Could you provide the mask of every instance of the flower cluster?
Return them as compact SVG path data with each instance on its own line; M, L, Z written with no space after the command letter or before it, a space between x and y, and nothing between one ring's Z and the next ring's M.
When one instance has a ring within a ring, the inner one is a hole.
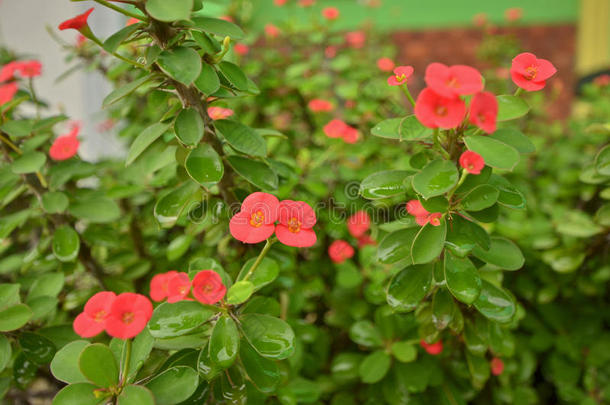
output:
M358 240L358 247L360 247L376 243L367 233L370 228L371 221L370 217L366 211L360 210L349 217L347 221L347 227L350 234L352 236ZM354 248L345 240L336 240L331 243L328 249L329 256L334 263L341 263L349 259L354 256L355 252Z
M144 295L133 293L123 293L118 295L109 291L103 291L92 296L87 302L82 313L77 316L73 323L73 329L80 337L87 338L95 336L104 331L114 338L127 339L137 336L146 326L152 315L153 309L151 302Z
M192 292L193 298L204 304L209 305L215 304L225 297L227 289L218 273L212 270L205 270L199 271L191 281L187 273L172 270L165 273L155 275L152 279L150 285L150 296L152 300L158 302L167 299L167 302L172 303L184 300L192 300L187 296Z
M359 132L357 129L350 126L343 121L339 119L333 119L324 126L323 129L325 135L331 138L341 138L347 143L353 144L357 142L359 138Z
M13 81L17 75L22 78L33 78L41 75L42 66L40 62L35 60L29 60L27 61L13 61L3 66L0 70L0 106L12 100L18 90L18 85L16 81Z
M261 192L254 192L243 201L240 212L232 217L229 224L231 235L242 242L251 244L258 243L267 239L275 233L279 241L285 245L297 247L309 247L315 244L317 238L313 228L317 220L314 210L307 203L300 201L284 200L280 202L276 197L270 194Z

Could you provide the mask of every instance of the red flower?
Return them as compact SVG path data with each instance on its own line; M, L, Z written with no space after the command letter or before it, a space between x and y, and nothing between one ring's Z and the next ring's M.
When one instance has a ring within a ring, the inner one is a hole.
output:
M505 10L505 17L508 22L514 22L518 20L522 17L524 11L520 8L516 7L514 8L509 8Z
M172 277L179 273L173 270L165 273L155 275L151 280L150 287L150 296L152 300L158 302L163 300L167 298L169 294L169 283Z
M67 20L63 22L58 26L59 30L73 29L80 30L87 25L87 20L90 14L93 12L94 8L90 8L86 12L75 17Z
M377 60L377 66L381 71L388 72L393 70L395 66L395 64L391 59L386 57L383 57Z
M328 249L329 256L334 263L342 263L346 260L354 256L355 250L350 244L343 240L337 240L332 242Z
M361 210L358 211L348 218L347 223L347 227L349 232L353 237L358 238L364 235L364 234L370 227L371 220L370 217L366 211Z
M222 281L221 277L214 270L203 270L196 274L192 282L193 296L200 302L207 305L212 305L220 301L225 295L227 290Z
M274 4L277 6L282 6L286 4L287 0L274 0Z
M481 92L474 95L470 105L469 121L489 134L495 132L496 128L496 122L498 111L498 103L496 97L490 92Z
M116 297L116 295L112 292L104 291L96 294L89 298L84 308L84 311L76 317L73 323L73 329L78 335L84 338L89 338L95 336L104 330L107 318L111 311L111 307Z
M442 215L441 213L429 213L423 206L419 200L411 200L407 202L406 207L408 213L414 216L418 225L423 226L430 222L434 226L439 226Z
M363 47L366 40L366 36L364 32L362 31L353 31L345 34L345 40L348 45L349 46L355 49L359 49Z
M228 22L229 22L233 23L234 21L233 17L229 15L223 15L219 17L219 18Z
M178 272L172 276L168 280L168 293L167 302L172 303L184 300L190 292L191 286L191 282L187 273L182 272Z
M333 46L327 46L325 49L325 57L329 59L331 59L335 57L337 52L337 47Z
M467 151L463 152L459 159L460 166L466 170L470 174L478 175L484 167L485 163L483 157L477 153L473 151Z
M299 6L302 7L310 7L314 5L315 5L315 0L299 0Z
M512 60L512 65L510 71L513 82L519 87L527 91L535 91L540 90L545 87L547 78L548 79L555 74L557 70L548 60L536 58L534 54L525 52L518 55Z
M333 119L324 126L323 130L326 135L331 138L341 138L347 143L354 144L359 138L359 131L355 128L351 127L341 120L337 119Z
M308 107L311 111L316 112L328 112L333 111L334 107L332 103L326 100L320 99L313 99L308 103Z
M146 326L152 315L153 309L151 302L144 296L139 294L126 292L118 295L112 304L110 309L110 313L106 321L105 329L110 336L121 339L128 339L137 336Z
M279 36L281 32L279 28L272 24L266 24L264 28L265 34L270 38L275 38Z
M397 86L402 84L407 83L408 79L413 73L414 70L412 66L398 66L393 71L394 75L388 77L387 81L390 86Z
M488 23L488 19L487 14L483 13L478 13L473 16L473 22L475 26L480 27L484 26Z
M322 10L322 16L328 20L334 20L338 18L340 14L339 10L335 7L327 7Z
M504 369L504 364L502 360L502 359L495 357L490 361L491 371L494 376L502 375L501 374L503 373Z
M18 89L18 86L16 82L12 82L2 85L0 85L0 106L12 100Z
M425 81L428 87L435 91L438 95L448 98L453 98L462 95L468 95L480 92L483 88L483 82L482 77L478 70L469 66L461 65L456 65L449 67L441 63L433 63L427 66L425 77Z
M52 159L57 161L66 160L76 155L79 146L79 142L77 136L80 130L80 124L76 123L73 125L70 133L66 135L60 136L56 138L52 145L50 149L49 154Z
M260 192L256 192L251 194L243 201L240 212L232 217L229 224L231 235L242 242L251 244L260 242L265 240L271 236L276 228L274 224L278 217L278 211L280 204L277 198L271 194Z
M39 76L41 75L41 70L42 66L40 62L35 60L31 60L29 61L24 61L14 62L14 70L18 72L21 77L28 78Z
M370 237L371 236L365 234L358 238L358 247L361 248L368 245L376 245L376 241Z
M232 109L215 106L210 106L212 107L208 107L207 112L210 117L212 120L225 119L233 115L235 113Z
M350 126L346 126L343 133L343 138L344 142L351 144L353 144L357 142L359 138L359 132L357 129Z
M126 23L126 26L128 26L142 22L139 19L132 17L128 19Z
M12 61L14 62L10 62L2 67L2 69L0 69L0 83L4 82L13 78L14 73L18 62L16 61Z
M459 98L447 98L440 95L435 92L430 88L426 88L420 92L415 105L415 114L419 121L425 126L431 128L435 128L439 127L443 129L448 129L457 127L462 121L466 112L466 107L464 101Z
M297 247L309 247L315 244L317 238L315 232L311 229L317 221L315 213L311 206L304 202L300 201L284 200L279 204L279 223L276 227L276 234L279 241L285 245Z
M424 348L426 352L432 355L439 355L443 350L443 346L442 341L438 341L434 343L430 344L426 343L424 340L420 340L420 346Z
M248 45L240 43L236 43L233 48L236 54L241 55L241 56L245 55L249 52L249 48Z

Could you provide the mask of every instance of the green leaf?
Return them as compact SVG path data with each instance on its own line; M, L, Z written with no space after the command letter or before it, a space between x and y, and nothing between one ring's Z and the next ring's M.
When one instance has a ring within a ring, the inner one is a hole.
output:
M378 350L365 357L359 367L359 374L363 383L372 384L381 380L387 373L391 365L391 358L384 350Z
M500 128L495 131L490 137L498 140L502 142L511 146L521 153L526 154L535 152L535 147L531 140L520 131L516 128Z
M469 149L479 154L484 158L485 164L495 168L501 169L512 170L520 160L519 152L511 146L497 139L487 136L480 136L474 135L464 137L464 141Z
M405 181L414 172L399 170L389 170L375 173L368 176L361 182L359 192L364 198L371 199L380 199L398 195L404 194L406 190Z
M406 312L414 310L421 301L427 294L431 286L433 277L433 264L424 264L422 265L415 265L407 267L392 277L388 286L386 299L389 305L397 312Z
M234 39L240 39L244 37L244 33L240 27L228 21L220 19L208 17L201 16L197 16L192 18L196 28L198 28L204 31L224 37L228 36Z
M224 174L224 167L221 158L211 146L207 144L200 144L197 148L190 151L185 161L185 168L190 177L204 187L209 188L220 181Z
M601 175L606 176L610 176L610 145L607 145L599 151L595 158L595 170Z
M199 381L198 373L190 367L182 366L178 366L169 368L162 373L156 376L145 385L154 395L156 405L170 405L177 404L189 398L196 391Z
M40 170L46 161L46 155L40 152L36 151L30 151L25 153L13 161L11 165L11 169L13 173L18 174L22 174L33 173Z
M129 37L139 28L138 24L133 24L127 26L116 32L104 41L103 45L103 49L110 53L114 53L118 48L124 40L125 40Z
M437 196L429 199L425 199L421 198L419 199L422 205L428 212L435 213L443 213L447 212L449 205L447 198L444 196Z
M227 292L226 299L227 303L233 305L237 305L242 303L246 301L250 298L254 291L254 284L250 281L245 281L238 281L232 286L231 286Z
M414 361L417 357L417 350L413 344L408 342L396 341L391 346L391 351L393 355L398 361L403 362L410 362Z
M489 250L484 250L478 247L473 248L473 252L474 256L483 261L505 270L519 270L523 265L525 260L518 246L508 239L500 237L492 237Z
M214 121L214 126L216 129L236 151L253 156L262 157L267 156L266 143L263 137L257 133L251 128L236 121L223 119Z
M179 140L184 144L188 146L197 146L203 137L204 131L204 123L202 118L198 112L193 108L182 109L177 117L174 124L174 129Z
M458 178L458 172L453 162L439 159L429 163L419 172L413 176L412 184L415 191L421 195L426 199L443 194L451 189L457 184Z
M151 318L148 324L148 328L152 336L156 338L163 338L181 336L187 334L201 325L213 316L218 310L210 306L205 306L195 301L181 301L174 303L170 303L164 302L155 309Z
M118 405L155 405L155 400L153 395L151 391L145 387L137 385L127 385L122 391L118 398Z
M18 329L25 325L29 321L33 314L31 310L27 305L23 304L17 304L1 310L0 313L0 332L6 332Z
M42 195L42 205L45 211L52 214L60 213L64 212L67 208L69 204L68 197L64 193L60 192L48 192Z
M238 330L234 320L227 315L223 315L218 320L213 328L208 347L210 360L216 365L224 369L228 368L234 363L238 353L240 344L240 338Z
M445 281L450 292L460 301L469 305L475 301L479 295L482 287L482 282L477 270L468 258L459 258L447 252L444 257L445 271Z
M11 345L8 339L4 335L0 335L0 373L4 370L12 359L12 350Z
M35 121L31 119L10 119L0 126L0 129L4 132L15 138L20 138L25 137L31 134L34 129Z
M0 309L3 309L7 307L12 306L21 302L19 292L20 288L20 284L14 284L4 283L0 285Z
M119 380L119 369L112 351L106 346L100 343L91 344L84 348L79 357L79 368L83 375L91 382L100 387L112 387L118 384Z
M62 262L69 262L74 260L78 256L80 245L80 238L76 231L70 225L63 225L57 228L56 227L53 237L53 242L52 247L55 257Z
M223 371L220 367L211 360L207 344L200 352L197 361L197 368L199 375L207 381L211 381L218 376L219 373ZM208 338L206 343L209 343L209 338Z
M273 282L279 274L279 266L275 260L266 257L264 257L248 280L253 284L254 292ZM250 258L243 266L236 280L239 281L243 279L257 259L255 258Z
M411 252L411 248L413 241L420 230L420 228L408 228L406 229L401 229L390 233L383 238L379 244L377 252L377 257L380 262L384 264L390 264L405 260L412 264Z
M220 81L216 71L213 67L206 63L203 62L201 72L198 77L194 82L195 87L203 93L208 96L216 92L220 87Z
M454 318L454 314L457 309L452 297L448 290L444 288L440 288L435 293L432 302L432 321L437 330L442 330L448 327Z
M133 142L131 145L127 156L125 165L128 166L135 161L137 157L141 155L146 149L164 133L168 130L171 124L156 123L143 130Z
M482 315L491 320L502 323L507 323L511 321L516 311L516 306L513 298L508 292L501 288L494 285L486 280L482 280L482 288L479 297L475 300L474 305L475 307Z
M153 75L146 75L128 83L115 89L104 98L102 105L103 109L111 105L134 92L137 89L145 83L153 78Z
M184 209L188 203L199 190L198 186L193 182L187 181L176 188L161 196L157 201L154 208L154 215L156 219L162 227L167 228L172 227L176 222Z
M195 79L199 77L201 70L202 63L201 58L197 52L194 49L185 47L176 47L172 49L163 51L158 55L157 63L162 70L175 80L187 86L191 85ZM164 0L158 0L166 3L168 3Z
M77 340L67 344L56 353L51 363L50 368L51 372L55 378L69 384L87 382L87 379L80 370L78 362L79 362L79 356L85 347L89 345L89 342L85 340Z
M30 287L28 294L28 301L42 296L57 297L61 291L64 285L65 277L63 273L59 272L55 273L47 273L37 277Z
M498 203L509 208L520 209L525 208L526 204L526 199L522 192L517 189L513 184L503 177L494 174L489 178L489 183L491 184L499 190Z
M462 197L461 202L462 208L467 211L479 211L490 207L495 204L499 196L499 192L497 188L488 184L483 184L476 187Z
M433 131L428 128L424 127L414 115L410 115L402 118L397 118L387 119L374 126L371 130L371 134L378 137L392 139L397 139L401 141L415 141L428 138Z
M291 327L283 320L268 315L258 314L245 314L241 316L241 325L242 333L255 350L264 357L281 360L291 356L295 348L295 336Z
M19 338L19 344L22 349L23 353L27 358L29 360L37 364L42 365L50 363L56 352L56 348L52 341L41 335L29 332L23 332Z
M55 405L97 405L103 402L104 400L96 397L93 391L99 388L94 385L87 383L77 383L66 386L60 390L54 398L52 404Z
M469 320L465 322L463 335L466 348L472 353L476 355L484 355L488 348L487 339L488 341L487 328L484 328L488 323L485 318L475 317L475 323Z
M79 219L85 220L94 223L107 223L112 222L119 218L121 214L121 212L116 202L110 199L102 197L88 200L77 201L70 205L69 210L70 214Z
M174 0L170 1L162 0L147 0L145 5L147 13L154 19L165 22L171 22L181 20L188 20L192 9L193 9L193 0Z
M500 95L496 97L498 104L497 122L512 120L523 116L528 113L530 108L526 101L521 98L517 96L511 95Z
M420 264L427 263L437 258L441 253L443 249L447 231L447 222L442 218L439 226L433 226L430 222L422 227L414 238L411 248L411 256L414 264Z
M489 361L485 357L481 356L476 356L470 353L471 352L466 352L466 356L468 367L470 372L473 385L476 389L481 389L489 378L490 374L490 368Z
M362 320L356 322L352 324L349 331L349 335L350 339L359 345L367 347L377 347L382 346L383 340L380 332L378 328L370 321L366 320Z
M235 171L253 185L265 191L272 191L277 189L279 180L276 173L266 163L237 155L232 155L227 158L228 162Z
M240 68L235 64L227 61L223 61L218 64L219 70L229 83L239 90L243 91L248 90L249 85L248 80L246 76Z
M281 376L279 368L276 362L261 356L245 341L243 341L240 346L240 350L239 357L249 378L258 390L264 393L272 393L276 388L280 382Z

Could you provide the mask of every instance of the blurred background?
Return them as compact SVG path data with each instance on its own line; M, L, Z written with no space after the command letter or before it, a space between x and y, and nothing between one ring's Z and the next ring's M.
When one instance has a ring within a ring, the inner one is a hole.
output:
M313 12L317 16L322 8L332 6L339 8L342 17L332 27L338 30L349 31L363 28L386 34L397 50L395 59L399 63L413 65L421 73L429 62L436 61L451 64L468 64L483 68L481 60L490 60L499 48L512 46L503 39L501 43L494 43L493 38L512 37L521 48L552 61L558 69L558 80L553 81L554 90L559 95L550 112L555 119L566 118L573 107L572 99L580 84L608 70L610 63L610 0L537 0L519 1L497 0L437 0L432 3L413 0L319 0L311 7L276 7L273 0L232 1L212 0L205 2L204 14L222 15L229 3L242 8L249 16L249 30L263 31L265 25L271 23L279 25L285 22L309 24ZM100 111L102 99L110 90L98 72L77 70L66 77L66 66L73 66L61 50L63 44L74 44L77 40L75 31L57 32L58 23L93 6L94 2L72 2L65 0L0 0L0 44L19 49L26 57L39 58L43 64L45 73L38 81L38 90L42 98L50 99L57 92L61 97L54 96L53 100L62 100L53 107L53 112L63 112L83 122L85 127L82 157L93 161L103 156L124 153L121 144L104 125ZM105 38L125 24L125 18L98 7L88 21L98 37ZM54 31L54 39L47 30Z

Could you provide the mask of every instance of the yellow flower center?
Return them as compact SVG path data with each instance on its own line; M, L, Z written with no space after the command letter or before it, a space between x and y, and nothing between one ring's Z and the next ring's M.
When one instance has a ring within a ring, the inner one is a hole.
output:
M250 225L257 228L262 226L264 223L265 217L263 212L259 210L251 214Z
M301 226L302 224L295 216L288 221L288 227L291 233L297 233L301 230Z
M134 319L134 314L131 312L124 312L122 316L122 322L126 324L130 324Z
M538 67L534 66L530 66L525 69L527 73L526 79L530 80L534 80L536 78L538 71Z

